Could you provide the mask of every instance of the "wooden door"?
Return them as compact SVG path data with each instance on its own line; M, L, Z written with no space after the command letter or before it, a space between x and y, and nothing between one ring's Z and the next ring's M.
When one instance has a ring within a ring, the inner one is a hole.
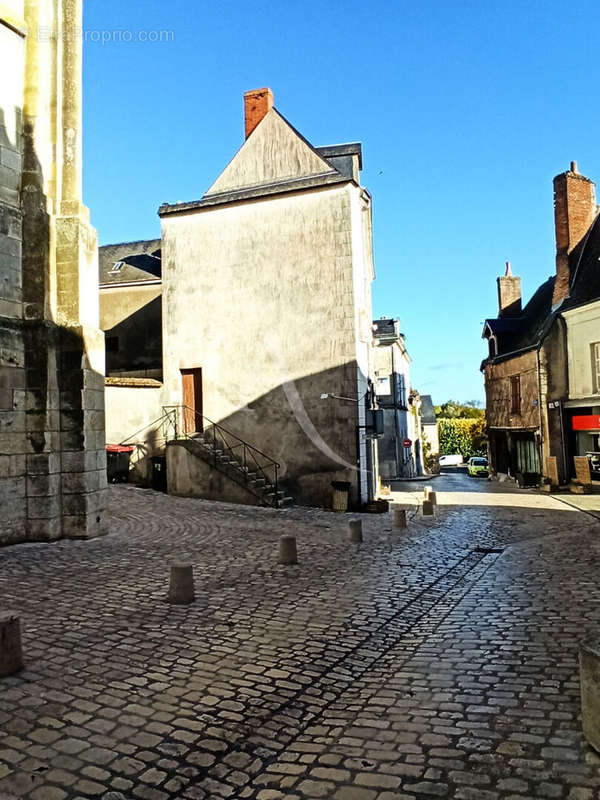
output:
M182 390L183 418L184 432L189 433L202 432L203 428L202 413L203 413L202 398L202 368L196 368L194 369L181 369L182 381Z

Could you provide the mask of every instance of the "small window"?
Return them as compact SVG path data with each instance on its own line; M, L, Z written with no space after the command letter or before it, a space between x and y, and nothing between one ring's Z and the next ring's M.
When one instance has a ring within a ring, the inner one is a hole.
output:
M386 377L377 377L377 395L383 396L384 395L391 395L390 383L390 379L387 375Z
M118 272L122 269L124 265L124 261L117 261L113 266L111 270L112 274Z
M521 410L521 397L520 376L513 376L510 378L511 392L511 413L516 414L520 414Z
M600 342L591 343L592 371L592 385L594 394L600 394Z
M114 336L112 337L106 337L106 352L119 352L119 337Z

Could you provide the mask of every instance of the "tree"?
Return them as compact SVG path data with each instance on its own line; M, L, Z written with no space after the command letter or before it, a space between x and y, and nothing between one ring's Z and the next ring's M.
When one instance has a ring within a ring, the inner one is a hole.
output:
M480 401L472 400L462 404L457 401L450 399L440 406L435 407L436 417L446 419L483 419L485 416L485 409L482 408Z

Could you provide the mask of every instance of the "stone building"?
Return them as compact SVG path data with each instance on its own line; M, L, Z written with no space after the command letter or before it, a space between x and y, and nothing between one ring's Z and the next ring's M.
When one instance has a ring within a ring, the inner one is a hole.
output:
M439 455L439 435L437 419L431 395L421 395L421 417L423 436L424 450L427 449L429 456L435 464L435 460ZM427 470L427 464L424 464L425 469Z
M485 320L483 335L488 341L489 354L482 364L485 380L491 471L513 476L528 475L525 481L536 482L544 477L564 484L574 476L574 456L592 452L598 447L599 420L594 418L600 411L595 355L600 349L600 329L598 311L600 296L600 226L593 182L578 172L576 163L572 162L571 169L554 178L556 254L556 274L539 287L525 307L521 308L521 283L507 263L506 275L498 279L499 314L497 318Z
M81 42L82 0L6 0L0 6L0 284L0 544L72 537L89 537L102 533L106 483L104 439L104 339L99 329L96 234L81 199Z
M191 439L206 447L211 435L219 435L219 455L226 451L235 473L235 459L242 453L261 453L279 466L278 478L290 495L303 504L329 504L332 480L349 481L354 505L370 500L375 489L376 455L367 426L372 374L371 285L373 273L370 193L360 185L361 145L357 143L315 148L274 108L271 91L264 89L245 93L245 140L237 154L200 200L160 207L162 227L162 388L132 384L143 377L132 374L127 385L107 387L107 424L111 441L124 441L145 421L148 429L134 440L143 457L159 453L165 440L172 439L166 449L170 492L254 501L222 474L218 476ZM181 409L186 408L175 429L151 423L163 409ZM103 315L116 299L103 301ZM108 261L124 260L113 252ZM113 291L123 297L123 288Z
M410 357L406 348L404 336L399 330L399 323L397 319L382 318L374 321L374 362L377 402L384 415L384 434L378 441L378 454L380 475L383 481L398 478L411 478L423 473L421 430L419 415L420 404L418 394L411 388L410 377Z

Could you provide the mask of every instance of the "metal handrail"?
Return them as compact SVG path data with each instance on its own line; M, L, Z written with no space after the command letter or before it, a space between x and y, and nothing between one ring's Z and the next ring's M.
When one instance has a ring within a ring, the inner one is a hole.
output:
M196 421L200 421L200 431L194 431L208 438L210 434L205 428L212 429L212 438L214 461L216 467L218 459L217 449L221 449L224 454L229 453L236 459L244 474L244 485L248 484L248 474L251 469L261 476L273 489L275 507L279 507L279 494L278 475L280 464L260 450L242 439L218 423L214 422L194 409L184 405L163 406L163 421L172 423L175 440L180 438L181 433L185 439L194 441L194 435L185 430L185 425L179 425L179 412L184 416L190 413ZM234 451L242 447L242 461ZM274 473L273 479L265 470L272 469ZM259 457L266 460L267 464L260 464ZM217 444L222 444L222 448L217 448ZM217 434L221 440L217 443Z

